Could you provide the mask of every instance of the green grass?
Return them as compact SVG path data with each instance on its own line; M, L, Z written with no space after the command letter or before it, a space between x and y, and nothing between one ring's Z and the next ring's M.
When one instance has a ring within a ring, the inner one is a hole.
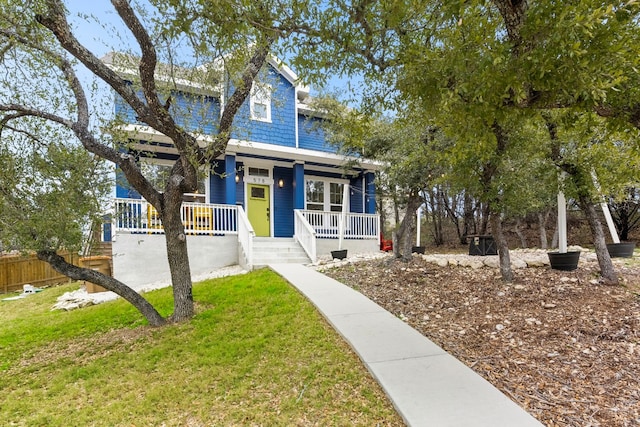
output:
M0 425L51 426L85 425L106 426L162 426L261 425L270 426L313 425L349 426L402 425L402 421L358 359L309 303L276 274L267 269L245 275L202 282L193 286L198 313L191 322L159 328L147 327L137 312L124 301L116 301L69 312L49 310L59 295L74 288L72 284L56 287L21 300L0 303ZM170 289L145 294L165 314L171 310Z

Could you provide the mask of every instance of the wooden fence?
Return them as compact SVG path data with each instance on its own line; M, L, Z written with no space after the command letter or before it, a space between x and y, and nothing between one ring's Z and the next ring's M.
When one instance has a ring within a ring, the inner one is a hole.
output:
M65 276L58 273L47 263L39 260L35 254L25 256L19 255L10 255L0 256L0 291L5 293L22 290L24 284L31 284L37 287L65 282L70 280ZM79 265L79 255L74 253L60 252L66 261L76 265Z

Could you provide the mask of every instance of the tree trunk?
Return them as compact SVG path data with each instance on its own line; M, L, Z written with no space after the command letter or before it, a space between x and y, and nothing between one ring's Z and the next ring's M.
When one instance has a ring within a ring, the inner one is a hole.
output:
M524 249L528 247L526 238L524 234L522 232L521 225L521 219L517 217L515 227L515 232L519 239L520 239L520 244L522 249L523 248Z
M587 197L583 196L579 196L579 203L581 208L584 212L588 221L594 242L597 257L602 277L607 284L618 284L619 280L608 251L606 245L604 232L596 211L594 204L589 201Z
M397 196L394 192L393 199L394 218L395 226L398 226L400 222L399 204L398 201Z
M550 211L548 209L544 212L538 212L538 226L540 238L540 247L544 250L548 249L548 243L547 236L546 225Z
M480 224L479 233L483 235L487 234L488 225L490 220L490 207L489 203L484 203L481 208L481 220Z
M473 203L473 200L469 194L466 191L464 194L464 229L463 234L460 238L460 243L464 245L467 244L467 236L471 234L476 234L476 224L474 212L475 210Z
M501 214L495 212L490 215L492 234L497 246L499 257L500 268L502 280L507 283L511 283L513 280L513 273L511 268L509 248L503 232L502 221Z
M174 298L174 312L170 317L171 322L178 322L190 319L194 314L194 306L191 275L187 246L187 241L181 216L181 212L182 198L180 192L174 192L173 197L169 197L169 193L165 193L165 204L162 211L162 218L165 234L166 246Z
M166 321L151 304L133 289L112 277L107 276L97 271L91 269L83 268L68 263L54 251L41 250L36 253L39 259L48 263L57 271L62 274L75 280L83 280L91 282L101 286L108 290L112 291L123 298L134 306L145 318L151 326L160 326L166 324Z
M431 214L433 225L433 231L434 243L436 246L440 246L444 243L444 239L442 227L442 219L443 215L442 208L443 210L442 195L435 189L430 189L427 193L429 196L429 202Z
M398 229L394 232L393 247L395 257L407 261L412 258L412 249L414 241L413 237L416 230L416 211L423 200L417 195L410 195L407 203L407 207L405 215Z

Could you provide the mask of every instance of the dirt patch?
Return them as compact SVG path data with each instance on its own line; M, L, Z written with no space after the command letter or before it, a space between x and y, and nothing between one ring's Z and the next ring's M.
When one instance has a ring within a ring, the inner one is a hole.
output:
M416 256L410 263L395 262L388 258L357 263L327 270L323 273L353 287L405 321L488 380L547 426L640 426L640 270L640 266L616 265L623 279L624 286L607 286L598 282L597 263L586 263L574 272L555 271L547 267L514 270L516 278L513 284L503 284L498 269L490 268L473 269L457 266L438 267Z
M35 353L23 357L18 364L8 370L8 374L15 374L26 369L52 364L65 359L73 359L79 365L84 365L94 360L114 354L132 351L137 344L144 342L150 337L155 328L143 326L131 329L125 328L112 330L107 332L95 334L89 337L77 338L66 340L55 341L43 347L39 347Z

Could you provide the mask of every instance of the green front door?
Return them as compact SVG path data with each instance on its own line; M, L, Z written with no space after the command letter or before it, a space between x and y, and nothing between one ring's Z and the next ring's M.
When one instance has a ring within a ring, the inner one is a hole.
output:
M249 220L255 232L256 236L266 237L270 236L270 209L269 186L253 184L248 184L248 195L249 193L247 212Z

